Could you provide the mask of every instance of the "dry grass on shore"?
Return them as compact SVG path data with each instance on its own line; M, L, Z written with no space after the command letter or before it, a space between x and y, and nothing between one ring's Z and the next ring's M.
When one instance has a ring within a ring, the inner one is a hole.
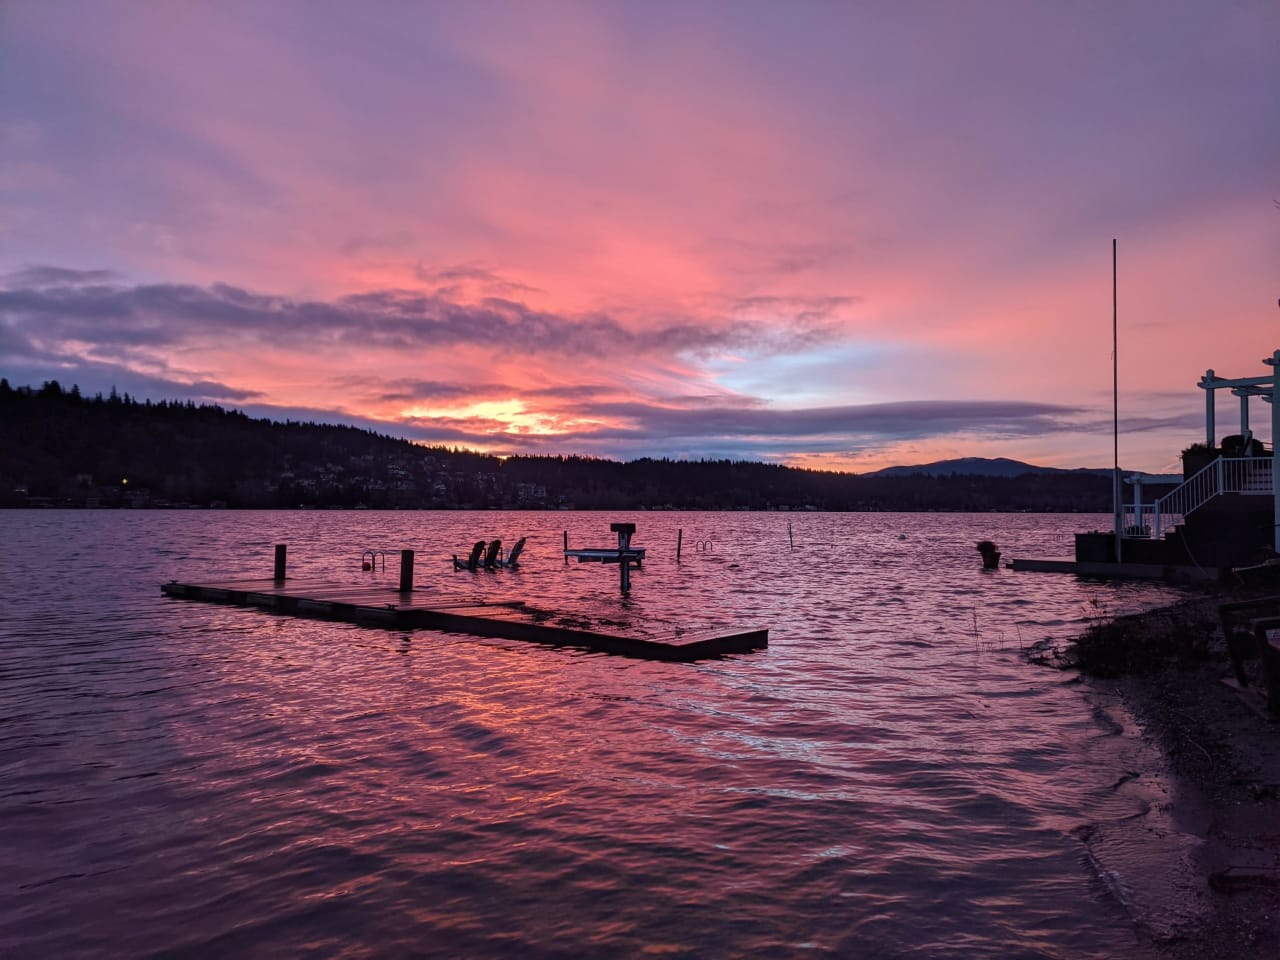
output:
M1221 597L1189 599L1145 613L1101 620L1088 628L1065 652L1063 665L1077 669L1088 676L1099 677L1142 676L1214 659L1213 643Z

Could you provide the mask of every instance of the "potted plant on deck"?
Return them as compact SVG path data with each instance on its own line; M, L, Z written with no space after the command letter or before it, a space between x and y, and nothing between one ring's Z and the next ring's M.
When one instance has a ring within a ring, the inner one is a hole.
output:
M1182 459L1184 480L1189 479L1209 464L1221 456L1221 452L1217 447L1201 442L1192 444L1183 450L1181 455Z

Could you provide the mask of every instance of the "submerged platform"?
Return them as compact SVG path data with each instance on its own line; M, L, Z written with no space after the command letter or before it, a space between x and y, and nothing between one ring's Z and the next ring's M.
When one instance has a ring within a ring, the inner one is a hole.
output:
M528 608L523 601L487 602L444 597L422 590L402 591L390 586L356 586L313 581L256 579L197 584L174 581L161 585L162 593L173 598L258 608L288 615L341 621L397 629L430 629L471 635L574 647L644 659L688 662L767 648L768 630L760 628L682 632L656 637L636 637L559 625L552 614Z
M1005 564L1008 569L1019 571L1064 573L1090 577L1204 581L1217 579L1219 571L1187 566L1175 566L1155 564L1060 560L1014 559Z

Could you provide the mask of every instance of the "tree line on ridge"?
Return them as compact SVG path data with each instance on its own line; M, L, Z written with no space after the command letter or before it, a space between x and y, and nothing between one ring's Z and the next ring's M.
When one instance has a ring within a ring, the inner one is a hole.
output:
M52 380L38 388L13 386L0 378L0 506L85 506L283 508L299 507L577 509L808 509L812 510L1109 512L1111 479L1087 472L1029 473L1015 478L965 475L877 477L726 459L688 460L649 457L627 462L584 456L495 456L443 446L427 446L349 426L259 419L210 403L139 400L114 392L87 397Z

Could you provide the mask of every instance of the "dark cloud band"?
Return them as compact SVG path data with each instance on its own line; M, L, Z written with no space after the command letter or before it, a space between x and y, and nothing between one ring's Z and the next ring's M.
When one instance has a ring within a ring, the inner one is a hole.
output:
M203 286L176 284L125 285L103 282L104 272L37 267L9 276L0 296L0 316L13 328L45 341L70 340L107 347L172 346L207 337L250 343L305 346L320 343L405 349L474 345L510 353L597 357L692 354L721 349L746 349L769 353L809 347L830 337L822 311L808 310L773 324L675 321L649 329L634 329L603 313L575 316L537 310L517 301L493 297L476 304L455 302L443 296L396 290L368 292L328 301L304 301L249 291L226 284Z

